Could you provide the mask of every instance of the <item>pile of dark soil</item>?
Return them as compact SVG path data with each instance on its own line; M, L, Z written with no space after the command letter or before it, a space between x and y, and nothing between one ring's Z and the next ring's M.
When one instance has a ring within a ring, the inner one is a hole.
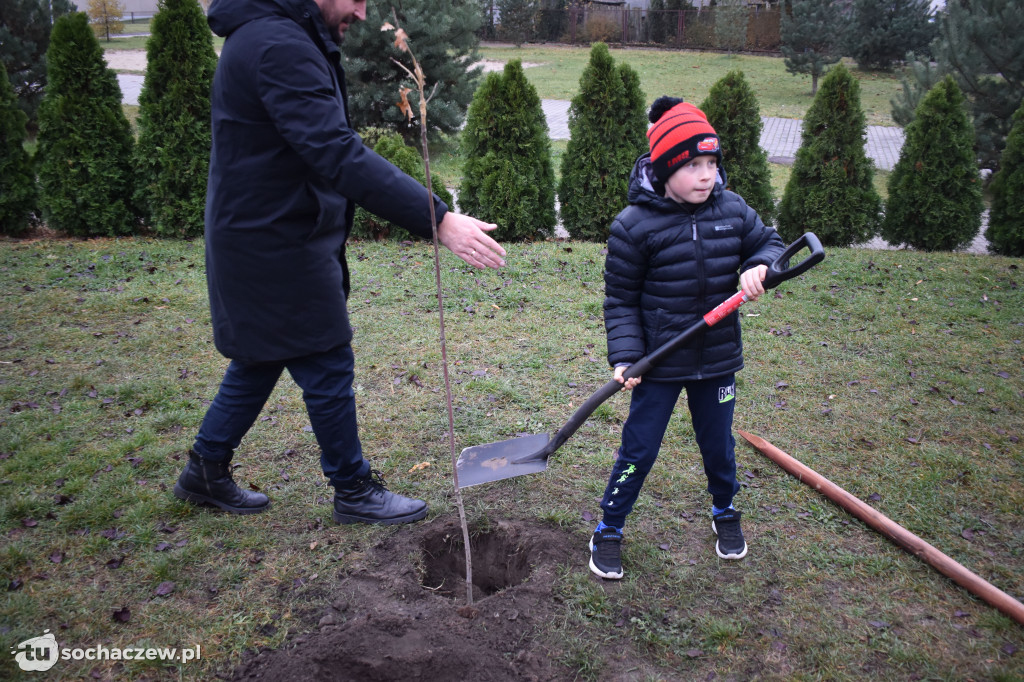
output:
M583 553L576 538L564 531L533 521L497 521L472 536L474 605L466 607L465 557L461 529L457 519L440 519L403 528L370 551L365 560L331 590L317 630L293 637L280 649L263 651L249 657L230 675L233 680L323 680L371 682L381 680L472 680L479 682L567 679L572 673L551 658L537 634L563 606L553 590L558 570L568 562L579 562Z

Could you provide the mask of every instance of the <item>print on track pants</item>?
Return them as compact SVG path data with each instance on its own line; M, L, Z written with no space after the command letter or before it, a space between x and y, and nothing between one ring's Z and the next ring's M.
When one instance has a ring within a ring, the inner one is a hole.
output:
M658 455L666 429L680 394L685 390L697 444L701 454L713 504L720 508L728 507L740 486L737 481L732 426L735 403L735 375L690 382L642 382L633 389L629 415L623 429L621 446L601 503L604 524L622 528Z

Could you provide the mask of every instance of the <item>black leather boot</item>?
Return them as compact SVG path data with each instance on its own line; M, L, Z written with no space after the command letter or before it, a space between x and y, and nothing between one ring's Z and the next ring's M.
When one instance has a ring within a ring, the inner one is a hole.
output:
M207 503L234 514L252 514L264 511L270 504L269 498L261 493L244 490L238 487L231 476L230 461L213 461L204 459L190 449L189 454L190 460L181 474L173 490L175 496L180 499L195 503Z
M427 504L421 500L405 497L387 490L384 480L379 471L371 471L367 477L354 479L349 483L336 485L333 515L334 522L341 524L363 523L388 525L407 523L423 519L427 513Z

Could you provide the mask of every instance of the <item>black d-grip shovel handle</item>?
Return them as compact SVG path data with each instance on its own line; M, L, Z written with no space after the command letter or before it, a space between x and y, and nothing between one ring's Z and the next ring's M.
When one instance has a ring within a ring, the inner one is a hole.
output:
M643 375L669 355L739 308L747 300L742 292L738 292L704 316L702 320L692 326L627 368L622 377L627 379ZM784 251L768 268L763 284L766 290L803 273L823 260L826 255L819 240L813 233L808 232L788 246ZM563 427L539 451L511 460L515 463L546 459L577 431L596 408L622 389L623 385L613 379L599 389L578 408ZM811 252L801 263L789 266L790 259L805 248Z

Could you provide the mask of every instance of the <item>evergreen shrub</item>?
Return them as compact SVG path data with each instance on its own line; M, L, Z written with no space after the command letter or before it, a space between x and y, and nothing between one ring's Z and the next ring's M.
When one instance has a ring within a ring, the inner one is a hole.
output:
M12 236L17 236L28 229L32 221L37 202L36 180L29 156L24 147L27 116L19 107L15 93L9 81L4 66L0 62L0 232Z
M492 236L500 241L528 240L551 236L556 220L554 202L554 179L547 125L536 89L526 78L519 59L506 63L503 73L490 73L477 91L470 106L465 129L462 134L463 176L459 191L459 200L462 212L498 225Z
M969 244L979 231L983 208L982 189L974 147L974 130L967 113L966 98L951 76L947 76L927 93L916 111L914 120L905 128L905 139L899 159L888 180L888 199L882 235L891 244L904 244L927 251L954 250Z
M160 0L158 12L151 22L151 36L147 42L147 69L139 101L139 139L136 147L137 201L150 227L160 236L186 238L201 236L204 230L204 215L211 140L210 115L210 93L217 60L212 43L212 36L202 9L196 0Z
M766 224L775 224L776 209L766 152L760 146L760 137L762 126L757 100L742 71L731 71L712 86L708 96L700 106L719 137L723 154L723 165L728 183L727 188L739 194L759 215Z
M824 245L843 247L864 242L876 235L881 223L881 200L872 183L874 168L865 152L866 122L860 103L860 90L858 81L844 65L837 65L830 70L804 119L801 144L779 207L778 230L784 241L791 242L807 231L814 232Z
M1018 257L1024 256L1024 104L1014 113L1013 126L1007 138L1007 143L1000 160L1000 169L994 176L990 187L992 200L988 227L985 234L992 252L1004 255Z
M129 235L137 228L138 220L132 199L134 192L132 154L134 142L131 129L122 109L120 89L114 72L107 68L98 40L89 25L86 14L79 12L60 17L53 27L47 56L48 70L48 88L39 110L38 160L43 218L51 228L77 237Z
M607 239L612 220L627 204L628 180L636 159L648 150L646 108L638 74L627 64L616 65L605 43L596 43L591 49L590 60L580 79L580 90L572 100L569 112L570 139L563 157L558 195L563 226L573 239L603 241Z
M378 137L373 148L375 152L424 185L426 185L425 170L423 160L419 152L405 143L400 134L389 132ZM413 235L400 226L380 218L360 207L356 207L351 236L379 241L390 239L398 241L412 239ZM436 177L432 175L433 190L453 211L455 207L451 193ZM425 189L422 199L426 206L427 197Z

